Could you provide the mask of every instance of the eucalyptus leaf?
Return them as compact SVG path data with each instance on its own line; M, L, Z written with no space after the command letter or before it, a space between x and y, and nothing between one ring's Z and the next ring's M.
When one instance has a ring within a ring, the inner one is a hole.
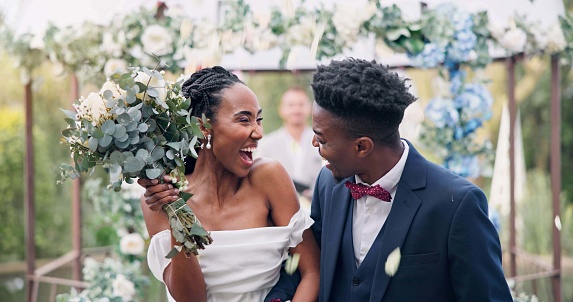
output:
M176 256L180 251L176 248L174 247L165 257L166 259L170 259ZM67 302L67 300L65 301Z
M116 138L117 143L118 142L123 142L121 143L128 141L129 137L130 138L128 133L125 133L121 136Z
M145 162L135 157L130 157L126 159L126 161L124 167L125 172L129 173L141 171L145 165Z
M111 182L115 182L120 179L121 173L122 170L120 165L114 164L113 164L109 166L109 172L110 180Z
M137 99L135 94L127 94L125 99L128 104L133 104Z
M159 169L146 169L146 174L147 178L151 179L155 179L159 177L160 176L162 171Z
M103 132L109 135L113 135L113 134L115 131L115 123L111 120L107 120L102 124L101 129Z
M105 133L99 129L94 129L94 131L92 133L92 137L98 139L104 138L103 137Z
M117 117L117 121L122 124L124 125L128 125L131 120L130 114L124 113Z
M71 119L76 120L76 117L77 113L75 112L74 111L61 109L61 110L67 117Z
M112 136L106 134L104 137L98 140L99 142L99 146L106 148L107 147L112 143Z
M136 121L130 121L130 123L126 126L126 130L129 132L136 130L138 126L138 122Z
M165 152L163 148L161 147L157 147L152 151L151 156L154 159L152 160L159 161L165 154Z
M69 129L64 129L62 132L62 134L63 136L68 138L73 136L75 131L75 129L73 129L67 128Z
M125 127L123 125L117 124L115 126L115 130L113 134L113 136L117 138L121 137L125 135L127 131Z
M157 89L156 89L152 87L150 87L149 89L148 87L147 94L151 97L155 98L159 97L159 93L158 93Z
M199 236L207 236L208 234L208 232L202 227L196 223L194 223L190 231L191 233L191 234Z
M146 161L150 154L149 153L146 149L139 149L136 154L135 156L138 158L143 159L141 160Z
M113 94L111 90L108 89L103 92L103 98L107 100L113 99Z
M167 146L169 146L176 150L181 150L181 142L170 142L172 143L168 143Z
M122 153L122 152L115 150L117 151L113 151L110 155L110 161L114 164L119 164L117 165L123 164L124 160L125 162L125 157Z
M165 155L168 159L173 160L175 157L175 153L174 155L173 149L172 151L171 149L167 151Z
M125 141L121 141L118 139L117 138L114 142L114 143L118 148L123 149L127 149L129 147L130 143L130 142L127 138ZM127 133L126 136L128 139Z
M64 119L68 124L70 127L75 129L76 127L76 121L74 119L68 118L64 118Z
M184 201L187 202L193 195L193 194L185 192L180 192L179 194Z
M97 151L98 144L98 140L99 139L92 137L88 139L88 146L90 150L90 151L94 152Z
M143 133L147 131L149 128L148 124L144 123L140 123L137 127L138 131Z

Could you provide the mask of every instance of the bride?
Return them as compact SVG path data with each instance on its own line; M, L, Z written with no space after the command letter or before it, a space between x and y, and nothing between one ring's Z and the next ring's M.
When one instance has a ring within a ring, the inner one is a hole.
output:
M164 258L177 242L170 234L168 221L161 209L162 205L175 200L178 192L169 184L158 184L158 180L140 179L139 184L146 188L142 203L145 221L151 240L148 255L148 264L155 277L164 282L168 290L170 301L210 301L214 302L251 301L263 301L278 279L282 262L287 258L289 251L300 255L299 269L302 279L291 301L317 301L319 282L319 250L309 227L313 222L300 207L293 183L285 170L277 161L265 158L253 159L252 155L263 135L261 109L254 92L229 71L217 66L200 70L192 75L183 85L185 96L191 98L193 115L201 118L204 113L212 127L200 127L206 138L197 160L191 158L186 164L186 175L188 182L188 191L194 194L187 202L206 230L210 232L214 242L196 256L187 257L181 252L171 259Z

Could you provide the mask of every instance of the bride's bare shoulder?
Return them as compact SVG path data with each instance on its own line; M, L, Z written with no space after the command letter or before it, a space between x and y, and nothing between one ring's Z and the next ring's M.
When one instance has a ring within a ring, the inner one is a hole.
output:
M262 183L273 183L285 181L291 181L290 177L285 169L280 162L276 160L271 158L264 158L256 158L249 174L249 178L251 179L253 183L261 184Z

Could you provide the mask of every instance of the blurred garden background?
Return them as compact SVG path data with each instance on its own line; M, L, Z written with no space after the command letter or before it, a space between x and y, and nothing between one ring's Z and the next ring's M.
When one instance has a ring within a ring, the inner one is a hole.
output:
M30 82L32 96L35 195L35 248L38 267L69 252L72 248L72 181L57 185L61 164L69 161L69 148L61 142L61 131L67 127L61 109L71 110L74 99L72 73L79 77L79 94L83 96L99 90L105 79L103 62L90 62L83 60L73 63L57 56L55 50L50 50L49 37L42 40L38 60L25 62L23 52L32 50L37 33L30 35L27 50L11 47L27 31L23 28L1 36L0 50L0 190L0 301L26 301L25 189L24 172L25 144L25 84ZM551 267L553 247L551 233L555 222L551 202L550 158L551 108L551 78L550 57L554 52L526 48L478 62L482 57L459 60L457 69L439 67L448 60L443 58L434 66L416 65L416 53L399 39L385 38L385 46L368 55L383 62L388 51L395 53L404 52L409 55L395 62L396 71L412 80L412 91L420 98L405 119L404 136L414 141L425 156L438 163L444 163L445 151L438 152L428 139L428 135L441 142L439 134L447 131L432 124L429 109L445 83L454 78L453 73L461 71L469 78L480 80L490 93L492 101L489 116L482 119L470 138L479 148L474 148L479 171L469 171L467 177L480 186L489 197L491 207L495 209L506 266L509 242L509 216L492 193L492 180L504 105L508 101L506 55L516 55L515 90L521 125L522 157L518 157L524 164L522 197L516 203L517 245L531 256L531 261L518 262L518 272L522 274L539 272L536 262ZM132 298L139 301L166 301L164 287L151 276L145 264L143 251L131 253L119 244L127 233L141 232L144 246L148 243L138 209L137 195L116 194L105 189L107 179L102 171L96 169L94 175L82 177L82 238L84 277L88 277L90 265L103 279L91 276L92 287L110 291L108 279L117 276L112 267L122 266L124 275L134 283L137 293ZM180 65L174 58L166 68L166 79L175 80L180 74L214 62L233 69L257 95L263 109L265 133L271 132L281 126L277 111L280 95L291 85L307 87L311 80L313 65L340 54L359 56L362 45L353 48L354 52L345 50L358 41L352 41L347 45L328 35L328 24L323 28L325 43L316 41L316 24L307 44L314 56L310 62L307 58L272 54L276 64L269 67L252 67L247 60L243 62L230 50L224 50L225 41L244 28L239 25L249 1L232 1L229 7L219 3L216 19L235 23L219 25L233 35L219 39L218 56L209 57L198 52L180 53L167 52L161 59L178 55L187 58L187 64ZM573 72L570 57L563 52L560 63L562 180L560 226L563 301L573 301L573 153ZM554 301L550 278L542 279L514 283L514 292L536 295L540 301ZM181 2L169 2L147 5L148 14L133 9L132 19L121 22L149 24L134 16L156 17L157 8L165 9L167 20L175 20L173 13ZM0 24L5 32L14 21L15 8L32 9L35 1L7 1L0 8ZM39 284L38 301L50 301L55 291L49 284ZM269 15L269 26L277 36L280 26L274 23L285 22L285 15ZM54 277L71 278L71 265L67 264L51 273ZM373 18L368 26L362 23L360 33L371 30L370 40L383 25L374 26ZM124 55L118 50L127 65L144 62L132 53ZM563 30L565 46L558 51L571 50L573 36ZM573 14L573 0L563 0L564 16ZM70 293L70 286L55 287L56 294ZM297 44L291 41L269 45L268 49ZM383 1L367 1L378 4L378 10L391 6ZM70 51L82 52L86 50L66 43ZM539 4L546 0L523 0L518 2ZM202 30L201 23L194 23L192 31ZM105 45L105 33L95 42ZM83 68L85 64L99 65L98 69ZM409 26L411 37L420 30ZM188 49L200 49L196 40ZM200 57L199 61L189 63L189 57ZM339 29L332 34L339 36L345 34ZM283 54L296 50L282 48ZM90 35L86 30L77 39ZM461 61L475 63L459 66ZM116 54L105 57L108 61Z

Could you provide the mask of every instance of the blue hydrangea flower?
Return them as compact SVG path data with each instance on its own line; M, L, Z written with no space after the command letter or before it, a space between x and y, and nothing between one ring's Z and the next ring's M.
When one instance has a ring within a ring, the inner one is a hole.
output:
M407 54L411 61L413 66L424 68L433 68L437 66L443 62L445 58L445 50L437 45L433 43L425 43L424 47L422 52L416 55Z
M456 174L466 178L468 177L475 178L479 176L480 172L479 166L479 162L478 158L474 155L464 155L457 153L446 158L443 164L444 167Z
M454 105L454 103L451 99L439 97L431 99L425 110L425 115L429 120L433 122L436 127L440 128L447 127L451 128L458 124L459 120L459 114L457 110Z

